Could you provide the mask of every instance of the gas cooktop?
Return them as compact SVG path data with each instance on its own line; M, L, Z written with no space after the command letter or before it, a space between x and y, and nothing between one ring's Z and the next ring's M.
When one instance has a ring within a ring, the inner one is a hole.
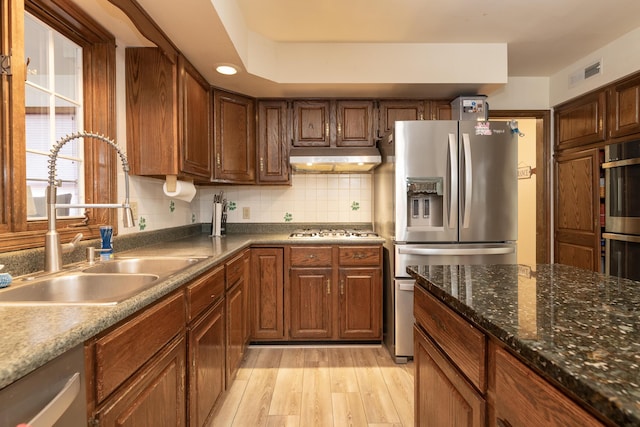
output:
M299 229L295 230L290 234L290 238L367 238L378 237L377 233L376 233L371 230L345 229L314 229L309 228L305 229Z

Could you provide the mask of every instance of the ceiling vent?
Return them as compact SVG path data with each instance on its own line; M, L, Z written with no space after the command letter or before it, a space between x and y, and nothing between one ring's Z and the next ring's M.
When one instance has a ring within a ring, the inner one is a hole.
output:
M602 73L602 60L598 60L582 69L577 71L573 73L569 76L569 87L572 88L587 79L598 75Z

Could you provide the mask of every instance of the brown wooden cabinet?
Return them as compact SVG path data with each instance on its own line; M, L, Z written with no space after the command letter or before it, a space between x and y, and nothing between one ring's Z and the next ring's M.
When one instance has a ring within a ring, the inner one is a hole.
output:
M253 340L281 340L285 338L284 315L284 249L280 247L261 247L251 249L251 284L250 295L251 327L251 336Z
M640 76L637 75L612 85L609 96L610 104L609 112L610 116L610 138L617 138L640 133Z
M492 370L494 377L495 390L489 424L500 426L524 426L577 427L600 426L604 425L537 374L505 350L492 344L493 359Z
M602 142L606 139L607 135L606 131L607 115L606 109L607 101L607 93L604 89L581 97L556 107L554 112L556 133L555 139L557 149L564 149Z
M595 271L599 271L600 267L600 190L599 183L600 175L599 152L598 148L582 151L557 154L555 161L555 180L556 184L555 199L555 248L554 252L555 262L570 265Z
M431 111L430 120L456 120L457 118L452 118L452 110L451 105L449 100L434 100L430 102L430 113Z
M189 177L202 182L208 182L211 178L211 155L209 86L202 76L181 56L173 58L166 55L158 48L127 48L125 53L126 75L127 153L131 174L151 176L178 175L182 177Z
M291 173L288 156L290 143L289 130L289 110L287 101L258 101L258 121L257 144L258 159L257 182L261 184L291 184Z
M471 426L476 427L485 426L487 405L484 399L465 379L460 373L435 346L427 336L416 326L414 330L414 360L415 374L414 395L415 414L414 418L416 426L467 427Z
M424 120L428 118L428 114L425 113L425 101L417 100L385 100L379 102L378 112L379 116L378 137L381 137L392 130L395 121L412 120Z
M216 89L213 89L214 156L215 160L213 179L218 182L241 183L255 183L256 144L255 139L255 126L254 99Z
M225 263L226 289L226 378L227 383L230 384L235 375L244 355L247 343L245 330L249 315L249 311L247 305L247 299L245 293L246 288L245 285L249 279L245 261L250 257L250 250L245 250L242 253Z
M293 133L292 138L292 146L297 147L366 147L375 145L374 128L374 102L369 100L295 100L293 103L292 124Z

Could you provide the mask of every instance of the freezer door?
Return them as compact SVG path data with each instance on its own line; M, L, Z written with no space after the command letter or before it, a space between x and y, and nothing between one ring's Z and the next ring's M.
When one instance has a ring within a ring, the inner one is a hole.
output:
M394 191L395 203L395 240L403 242L417 242L432 241L439 242L456 241L458 237L458 138L458 121L397 121L395 125L394 141L396 158Z
M517 164L518 160L517 135L513 134L506 122L489 122L465 121L460 123L460 175L460 195L459 242L497 242L517 240Z

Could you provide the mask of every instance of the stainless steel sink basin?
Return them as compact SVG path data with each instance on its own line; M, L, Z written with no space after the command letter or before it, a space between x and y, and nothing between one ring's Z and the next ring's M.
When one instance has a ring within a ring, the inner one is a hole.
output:
M114 305L154 285L160 276L153 274L92 274L76 273L50 277L43 277L32 281L15 284L0 291L0 305L7 304L27 304L32 305L36 304L87 305Z
M83 270L86 273L101 273L138 274L155 274L161 276L165 276L190 266L202 260L201 258L157 257L143 257L139 258L119 258L98 264Z

